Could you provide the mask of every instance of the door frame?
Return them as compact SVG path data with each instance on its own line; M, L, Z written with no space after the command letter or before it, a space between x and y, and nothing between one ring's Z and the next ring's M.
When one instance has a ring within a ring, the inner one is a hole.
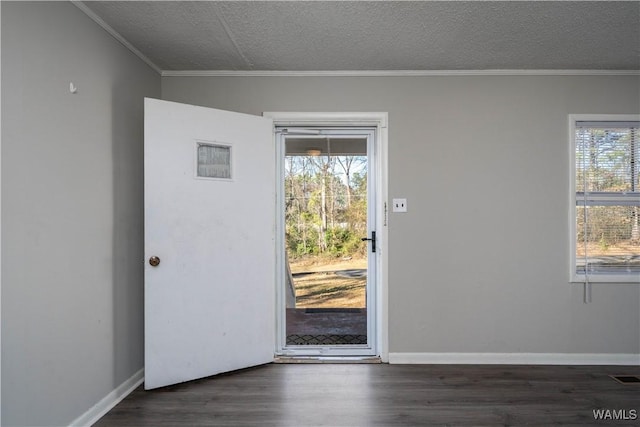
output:
M365 127L374 128L375 132L374 150L376 154L374 167L376 171L375 184L377 195L375 206L375 220L374 229L376 230L377 244L376 268L377 272L375 286L376 292L376 303L375 352L380 358L382 362L388 363L388 225L388 211L387 207L388 193L388 113L384 112L264 112L263 116L272 119L274 124L273 135L273 142L276 143L276 128L289 126L304 127L349 127L360 128ZM276 268L276 297L281 301L284 308L284 287L280 286L284 281L284 268ZM284 242L279 229L276 235L276 252L281 259L280 249ZM277 328L283 328L284 317L280 312L276 315ZM279 354L282 345L279 335L274 345L275 353ZM282 160L276 153L276 163L279 167ZM277 215L282 216L279 212L280 204L276 203L275 207ZM279 259L278 264L283 266L283 260ZM282 228L281 223L276 226ZM277 179L282 180L282 176Z

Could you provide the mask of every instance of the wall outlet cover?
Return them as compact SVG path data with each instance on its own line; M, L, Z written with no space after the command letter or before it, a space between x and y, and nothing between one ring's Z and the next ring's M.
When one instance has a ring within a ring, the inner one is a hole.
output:
M407 212L407 199L403 198L394 198L392 201L392 211L395 212Z

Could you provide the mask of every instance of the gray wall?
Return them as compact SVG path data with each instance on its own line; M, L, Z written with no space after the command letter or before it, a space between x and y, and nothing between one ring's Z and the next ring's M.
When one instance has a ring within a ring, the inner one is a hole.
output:
M581 286L568 284L568 170L567 113L639 113L639 77L502 77L328 78L163 78L163 98L255 114L270 110L309 111L388 111L390 115L390 197L408 197L410 212L390 217L390 352L521 352L638 353L640 349L640 289L633 285L594 285L593 304L583 305ZM2 1L2 425L64 425L75 419L143 366L143 326L142 97L160 94L160 78L69 3L14 3ZM74 96L67 89L71 80L80 88Z
M409 213L389 215L389 352L423 352L640 353L640 288L636 285L593 285L593 303L584 305L581 285L568 283L569 271L569 166L568 113L640 113L639 80L637 76L474 76L466 77L383 77L377 78L297 77L166 77L161 80L163 99L255 114L267 111L389 111L389 197L407 197Z
M18 3L2 2L2 340L2 425L66 425L143 367L143 96L160 96L160 77L69 2ZM68 91L71 80L79 89L74 96Z

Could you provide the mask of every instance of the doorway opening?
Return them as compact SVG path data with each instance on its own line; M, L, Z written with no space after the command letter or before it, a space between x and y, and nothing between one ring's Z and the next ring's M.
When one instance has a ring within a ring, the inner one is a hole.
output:
M288 127L278 129L276 141L280 160L280 227L283 279L279 284L284 295L284 304L279 310L282 314L279 354L289 356L377 356L377 282L376 277L377 261L376 214L375 127Z

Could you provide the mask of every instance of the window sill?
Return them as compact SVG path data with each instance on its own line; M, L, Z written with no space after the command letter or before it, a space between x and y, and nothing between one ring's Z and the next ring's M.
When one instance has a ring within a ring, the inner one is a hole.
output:
M595 284L599 283L616 284L640 284L640 273L636 274L622 275L600 274L592 274L588 276L588 282ZM570 283L582 284L587 281L585 275L573 275L570 280Z

